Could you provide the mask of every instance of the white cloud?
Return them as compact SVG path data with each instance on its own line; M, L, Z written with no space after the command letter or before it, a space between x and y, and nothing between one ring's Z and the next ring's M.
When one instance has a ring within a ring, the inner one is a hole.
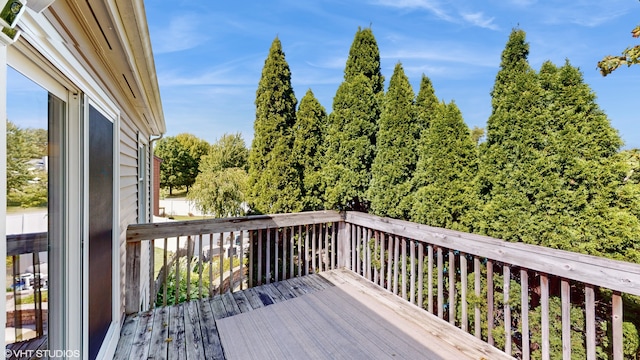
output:
M461 13L461 15L465 21L475 26L492 30L497 30L500 28L493 22L495 17L488 18L481 12L476 12L474 13Z
M153 50L155 54L178 52L194 48L208 40L207 36L202 29L199 29L200 21L198 17L193 15L183 15L172 18L166 26L159 29L155 29L154 34Z
M378 0L375 2L379 5L398 8L403 9L421 9L428 10L439 18L448 21L455 21L453 17L448 14L446 10L444 10L439 1L429 0Z
M393 7L403 9L419 9L426 10L434 14L439 19L454 23L467 23L479 27L494 30L498 30L499 28L494 22L494 17L486 17L483 12L468 12L460 11L457 6L448 5L448 9L438 1L432 0L377 0L376 4L389 7Z
M467 48L463 48L457 45L449 45L449 46L425 44L411 47L404 46L393 52L380 54L382 58L403 61L408 59L413 60L431 61L447 63L460 63L474 66L487 67L497 67L500 59L499 53L493 54L484 50L476 50ZM426 50L405 50L411 48L421 48Z

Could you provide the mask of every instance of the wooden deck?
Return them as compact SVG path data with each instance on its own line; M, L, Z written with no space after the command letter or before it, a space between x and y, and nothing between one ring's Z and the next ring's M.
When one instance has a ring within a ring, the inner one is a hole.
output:
M348 270L334 270L326 272L287 280L205 300L166 307L126 317L115 359L351 359L357 358L378 359L512 359L504 353L442 320L408 303Z

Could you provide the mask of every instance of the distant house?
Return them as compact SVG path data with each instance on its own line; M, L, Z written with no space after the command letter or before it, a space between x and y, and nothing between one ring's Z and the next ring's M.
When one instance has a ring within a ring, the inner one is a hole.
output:
M39 249L47 252L48 274L48 285L40 287L48 291L48 303L41 316L37 336L43 349L76 351L84 359L109 359L113 357L124 318L125 268L125 232L129 224L149 222L152 214L152 142L166 131L143 0L109 0L81 1L27 0L1 0L0 9L8 10L0 37L0 118L0 146L6 158L6 128L7 108L18 104L8 103L8 71L17 72L45 90L45 101L24 106L42 106L42 114L48 114L48 228L44 236L29 237L24 234L9 234L4 220L0 222L2 238L0 252L14 257L29 251L36 259ZM0 301L0 322L7 328L17 328L16 322L25 321L8 301ZM7 218L5 184L0 194L0 215ZM4 183L7 173L6 162L0 162L0 178ZM9 298L12 287L0 286L3 296ZM148 302L148 289L140 288L141 298ZM140 256L140 262L148 262L148 247ZM4 345L29 338L20 334ZM7 268L6 256L0 256L3 260L2 270Z

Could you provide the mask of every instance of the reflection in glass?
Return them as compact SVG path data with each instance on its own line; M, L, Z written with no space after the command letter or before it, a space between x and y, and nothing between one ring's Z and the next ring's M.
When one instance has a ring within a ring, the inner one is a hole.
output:
M16 343L29 342L37 345L26 348L42 348L47 346L49 289L48 252L49 239L50 165L52 161L49 152L49 102L50 96L47 91L9 67L7 73L7 181L6 185L7 197L7 211L6 226L7 230L6 315L5 343L9 346Z

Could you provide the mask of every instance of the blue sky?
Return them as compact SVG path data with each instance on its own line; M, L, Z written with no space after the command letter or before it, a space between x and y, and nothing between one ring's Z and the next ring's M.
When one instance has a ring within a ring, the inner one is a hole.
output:
M625 148L640 148L640 122L638 118L638 94L640 87L640 66L622 68L604 79L596 69L597 62L607 54L618 55L625 47L639 43L629 33L640 21L640 2L633 0L546 0L464 0L450 1L428 0L354 0L188 1L146 0L145 4L169 137L186 131L212 143L225 133L241 132L249 146L253 137L254 105L255 93L265 59L273 39L279 36L292 74L292 82L298 101L310 87L327 112L331 111L333 97L341 81L350 46L358 27L371 27L379 46L383 73L387 84L396 63L401 62L417 93L422 73L432 80L437 96L447 102L454 100L460 108L468 127L484 127L491 111L490 94L500 62L500 55L512 29L517 26L526 32L530 48L529 62L536 70L548 59L561 66L566 59L582 70L585 80L597 94L598 101L625 142Z

